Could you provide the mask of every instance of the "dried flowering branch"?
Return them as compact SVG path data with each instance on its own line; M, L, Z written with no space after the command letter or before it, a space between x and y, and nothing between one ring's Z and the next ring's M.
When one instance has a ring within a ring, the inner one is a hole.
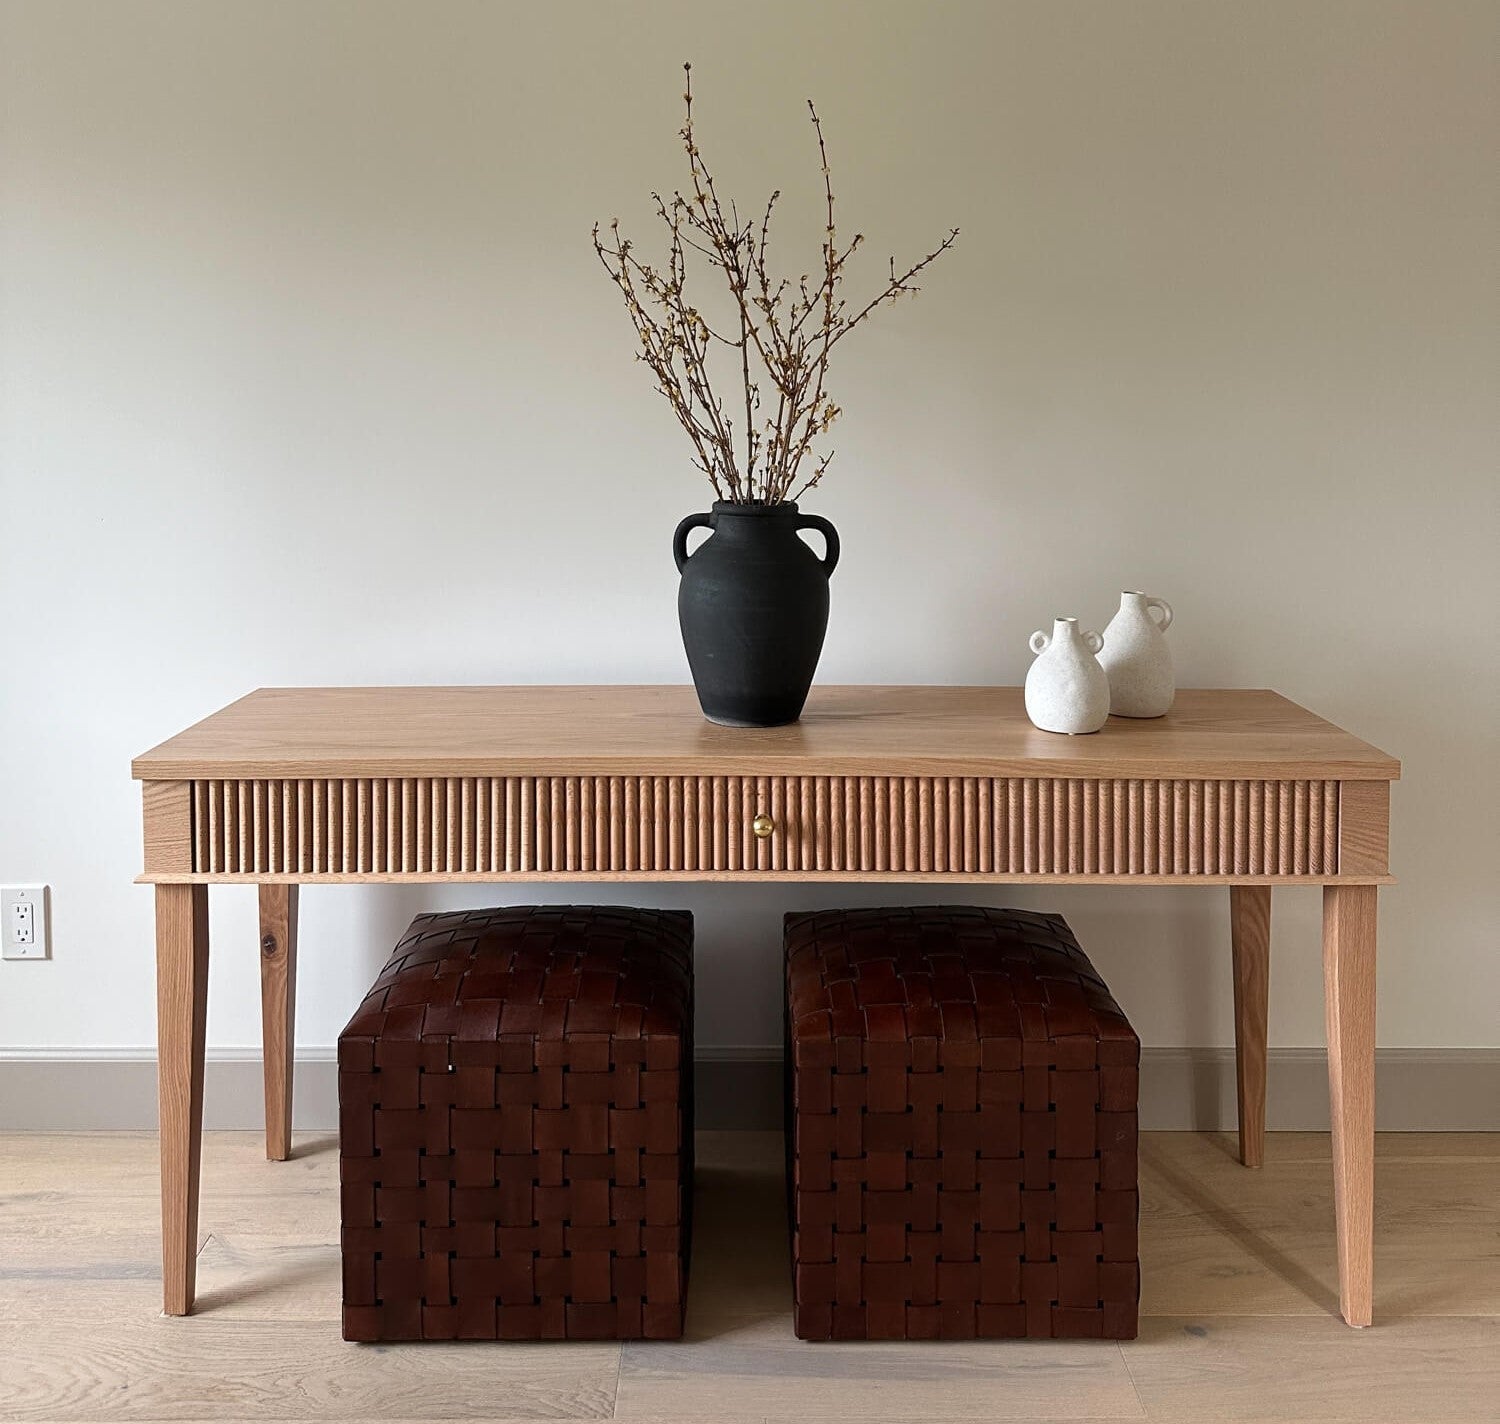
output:
M780 190L772 192L758 220L742 220L732 199L726 208L694 137L691 66L686 64L685 124L679 132L689 161L690 191L651 196L668 237L666 262L660 268L640 259L614 220L604 238L597 223L592 231L596 254L623 296L642 348L639 355L693 443L696 465L706 473L719 499L777 504L796 498L818 484L833 458L833 449L814 456L814 442L827 435L841 411L827 393L826 378L832 349L881 305L919 290L913 279L953 245L959 230L953 228L935 249L900 274L892 257L885 285L853 312L841 292L847 264L866 240L860 232L840 248L830 170L821 122L812 101L807 104L817 140L824 190L825 229L821 246L821 277L811 286L809 277L772 279L768 262L770 227ZM725 331L715 329L686 295L689 251L723 274L734 302L733 324ZM738 431L710 377L710 357L715 351L732 352L743 390L743 424ZM774 392L774 408L762 418L761 380Z

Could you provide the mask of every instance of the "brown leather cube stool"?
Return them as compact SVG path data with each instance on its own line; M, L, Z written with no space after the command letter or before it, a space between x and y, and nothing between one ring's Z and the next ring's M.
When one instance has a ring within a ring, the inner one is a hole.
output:
M991 909L940 907L819 912L786 916L788 1132L796 1334L805 1339L1135 1336L1139 1312L1137 1118L1139 1040L1059 916Z
M351 1340L673 1338L682 1331L692 1186L692 920L689 913L553 906L418 915L338 1041L344 1337Z

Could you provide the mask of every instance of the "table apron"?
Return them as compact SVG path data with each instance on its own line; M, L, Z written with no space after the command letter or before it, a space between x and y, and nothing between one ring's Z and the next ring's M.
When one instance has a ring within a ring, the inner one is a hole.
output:
M545 776L247 779L145 782L143 788L146 882L173 883L543 879L788 880L811 878L1084 883L1387 883L1389 784L1383 781L820 776L642 776ZM770 817L770 835L755 834L756 816Z

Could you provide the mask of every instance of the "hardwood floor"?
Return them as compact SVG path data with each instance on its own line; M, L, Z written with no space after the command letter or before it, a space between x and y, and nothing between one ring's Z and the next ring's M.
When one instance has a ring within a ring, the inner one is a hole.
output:
M1328 1137L1271 1133L1260 1172L1243 1170L1230 1135L1149 1134L1142 1145L1144 1317L1137 1342L807 1345L791 1337L778 1137L759 1134L702 1134L688 1338L679 1344L353 1346L340 1340L337 1160L332 1138L299 1139L291 1162L268 1163L258 1134L211 1134L205 1138L197 1316L179 1320L160 1316L156 1139L152 1135L0 1135L0 1420L627 1419L642 1421L879 1420L884 1423L1024 1419L1209 1421L1368 1420L1430 1424L1500 1420L1500 1135L1385 1135L1377 1142L1376 1328L1354 1332L1338 1320Z

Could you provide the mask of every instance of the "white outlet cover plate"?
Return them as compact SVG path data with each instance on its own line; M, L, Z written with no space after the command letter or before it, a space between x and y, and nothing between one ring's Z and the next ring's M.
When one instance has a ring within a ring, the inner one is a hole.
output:
M31 885L0 886L0 958L7 960L44 960L50 957L50 910L48 886L35 884ZM32 943L22 944L14 942L15 906L26 903L32 904L33 934Z

